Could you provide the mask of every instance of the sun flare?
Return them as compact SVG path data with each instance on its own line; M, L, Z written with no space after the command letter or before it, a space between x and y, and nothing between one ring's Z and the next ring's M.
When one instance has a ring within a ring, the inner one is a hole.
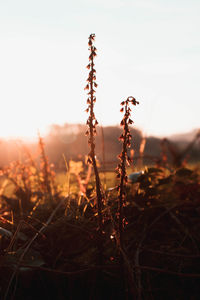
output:
M0 138L17 138L34 139L38 134L39 131L42 135L47 133L48 127L48 125L40 124L35 120L31 120L31 116L29 121L21 116L19 117L9 119L5 117L6 118L1 118L0 125Z

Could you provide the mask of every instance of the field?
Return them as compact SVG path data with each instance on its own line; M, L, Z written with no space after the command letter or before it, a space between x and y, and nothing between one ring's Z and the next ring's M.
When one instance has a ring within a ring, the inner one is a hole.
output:
M144 167L144 173L139 176L134 183L128 182L125 189L126 199L124 207L123 249L120 244L118 232L118 193L116 187L119 180L114 172L99 173L101 180L104 185L104 194L102 210L103 216L103 232L99 233L97 201L95 194L95 178L93 170L84 193L81 189L78 179L80 175L82 180L88 172L80 171L80 162L71 162L71 168L66 169L66 173L54 174L49 166L45 172L42 162L37 170L30 158L26 162L13 164L1 177L1 242L1 299L35 299L41 297L52 299L198 299L199 295L200 268L199 259L200 225L199 221L200 179L199 168L183 167L176 169L149 167ZM51 189L48 194L48 181ZM126 171L131 174L131 168Z
M173 160L169 161L163 147L160 158L150 165L145 165L143 161L144 143L140 145L140 155L137 168L133 165L134 153L130 151L132 137L130 128L133 123L130 111L139 104L133 96L122 101L120 110L123 115L121 122L121 133L119 137L121 148L116 166L111 170L106 169L106 161L98 162L96 155L96 136L98 123L94 113L96 80L94 64L97 49L93 46L94 34L89 36L89 48L90 52L88 69L89 73L86 88L88 95L86 111L89 115L87 122L88 155L83 159L67 160L64 156L65 172L55 168L48 159L43 138L39 134L38 143L40 151L39 158L34 159L28 149L24 147L24 157L2 168L0 183L0 300L69 299L94 299L177 300L198 300L200 293L200 172L198 164L188 165L183 156L174 154Z

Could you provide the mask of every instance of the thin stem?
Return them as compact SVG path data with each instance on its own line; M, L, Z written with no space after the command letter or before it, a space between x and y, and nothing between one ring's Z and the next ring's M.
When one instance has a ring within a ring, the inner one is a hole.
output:
M100 233L102 234L103 228L102 203L103 202L101 188L101 184L98 170L95 155L95 144L96 126L98 123L95 117L94 110L94 104L96 100L96 98L94 95L95 91L94 87L98 87L95 81L96 77L95 75L96 71L94 68L94 58L96 55L96 49L93 45L93 43L95 35L91 34L89 37L89 47L90 53L89 60L89 64L87 67L90 71L89 70L89 75L87 81L88 82L85 88L86 89L90 91L88 93L89 97L87 101L88 105L88 107L86 111L89 112L89 117L87 121L88 129L86 133L89 137L89 138L88 142L90 146L90 150L88 162L92 164L94 169L96 185L97 204L98 218L98 224Z
M130 108L130 104L135 105L139 103L132 97L128 97L127 100L122 102L121 105L123 106L120 111L124 112L124 116L121 122L121 126L123 126L123 132L120 137L119 139L123 142L122 147L122 151L120 155L119 154L120 163L118 164L117 173L118 173L117 177L120 178L120 183L118 187L119 194L118 199L118 241L121 248L122 250L123 248L123 229L124 215L123 208L125 204L125 186L127 182L126 167L126 161L129 165L131 161L131 160L129 156L127 154L128 148L130 148L131 144L131 137L132 137L130 133L129 124L132 124L133 122L130 118L130 114L131 110Z

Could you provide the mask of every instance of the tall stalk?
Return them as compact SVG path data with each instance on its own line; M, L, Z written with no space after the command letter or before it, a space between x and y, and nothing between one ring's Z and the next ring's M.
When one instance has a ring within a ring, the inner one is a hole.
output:
M88 129L85 134L89 136L88 141L88 143L90 147L90 151L88 155L88 163L92 163L94 170L96 182L97 207L98 211L98 224L100 232L102 233L103 223L102 210L103 202L101 188L101 184L98 170L95 155L95 144L96 126L98 123L95 116L94 111L94 103L96 102L95 91L96 93L95 88L97 87L97 83L95 82L96 78L96 71L94 68L94 59L96 55L96 49L93 44L95 38L95 34L91 34L89 37L89 42L88 42L90 54L89 57L89 65L88 63L87 68L89 71L89 75L87 79L87 84L84 90L88 90L88 98L87 100L88 108L85 110L90 113L86 124L88 125Z
M122 107L120 111L124 113L124 116L120 124L123 128L123 132L119 138L120 141L122 141L122 151L120 155L117 157L120 159L120 163L118 164L117 171L117 176L120 180L120 184L118 186L118 230L119 244L122 250L124 245L123 239L123 235L124 223L125 222L123 208L125 205L125 186L128 180L126 172L126 161L129 166L132 159L128 156L127 152L131 145L131 139L132 137L130 132L129 125L133 124L133 122L130 117L131 113L131 111L130 104L135 105L140 103L132 96L126 99L126 101L121 102Z
M44 142L42 138L38 132L39 142L38 140L40 152L40 156L41 164L40 162L42 176L42 180L43 180L42 184L42 188L45 194L45 199L47 195L52 205L53 200L52 197L51 181L50 176L50 170L47 156L46 155L44 147Z

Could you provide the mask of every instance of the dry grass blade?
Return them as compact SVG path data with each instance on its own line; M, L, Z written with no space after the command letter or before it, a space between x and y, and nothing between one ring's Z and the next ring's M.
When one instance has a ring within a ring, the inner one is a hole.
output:
M50 223L52 220L54 216L58 210L63 204L66 199L63 199L57 206L53 211L46 222L41 228L33 237L25 248L19 259L14 271L13 272L9 281L9 282L4 298L4 300L6 300L12 283L15 277L22 262L25 255L28 251L33 242L34 242L39 235L43 233L43 232Z

